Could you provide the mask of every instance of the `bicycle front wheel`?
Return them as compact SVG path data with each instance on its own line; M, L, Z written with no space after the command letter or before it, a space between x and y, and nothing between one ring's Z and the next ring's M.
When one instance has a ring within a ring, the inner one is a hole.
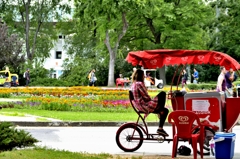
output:
M116 142L119 148L126 152L132 152L138 150L141 146L143 142L143 135L141 130L135 125L126 125L121 127L120 127L116 135Z

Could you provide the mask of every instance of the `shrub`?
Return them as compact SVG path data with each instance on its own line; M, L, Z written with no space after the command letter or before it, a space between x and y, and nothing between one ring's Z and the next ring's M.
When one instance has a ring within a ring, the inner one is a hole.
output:
M6 151L11 150L15 148L20 148L24 147L33 146L34 144L34 143L38 142L38 140L32 137L29 133L24 131L25 130L19 130L15 129L15 128L11 123L7 122L1 122L0 125L0 151Z
M187 85L190 90L212 90L216 88L216 84L209 84L204 83L200 84L189 84Z
M232 83L235 85L236 86L240 85L240 81L236 81Z
M188 84L187 87L191 90L197 90L198 89L198 85L196 84Z

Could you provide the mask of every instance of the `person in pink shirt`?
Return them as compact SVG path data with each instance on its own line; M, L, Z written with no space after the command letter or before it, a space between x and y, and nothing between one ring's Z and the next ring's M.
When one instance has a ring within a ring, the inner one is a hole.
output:
M158 114L159 120L159 127L156 132L165 136L169 136L165 131L163 128L165 121L169 112L169 111L166 107L165 109L166 94L164 91L160 92L157 96L152 99L149 95L147 91L147 89L144 83L144 74L143 70L137 69L139 70L136 70L133 76L133 83L130 89L133 93L134 99L134 105L138 110L147 114L151 113Z

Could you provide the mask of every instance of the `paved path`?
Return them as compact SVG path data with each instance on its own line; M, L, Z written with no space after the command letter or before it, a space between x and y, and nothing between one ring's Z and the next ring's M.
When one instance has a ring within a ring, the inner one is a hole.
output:
M0 121L4 121L17 122L32 122L43 121L47 121L45 122L50 121L55 122L55 121L57 122L62 120L56 119L43 117L39 116L29 115L28 114L24 116L12 116L4 115L0 115Z
M18 127L19 129L23 129L27 131L34 137L40 141L37 145L62 150L67 150L73 152L103 153L116 154L121 156L123 155L146 156L157 156L159 159L162 156L171 156L172 148L172 142L168 143L168 142L159 143L155 141L144 141L143 145L135 152L125 152L120 149L117 145L115 139L116 133L119 127ZM236 126L233 131L233 132L237 134L235 144L234 159L240 159L240 148L239 150L240 142L240 137L237 135L240 134L240 126ZM170 134L168 135L172 136L171 131L171 127L166 125L165 130ZM190 148L192 147L186 142L180 142L179 145L185 145ZM156 132L156 126L154 127L149 127L150 132ZM204 156L205 159L213 158L215 157ZM189 159L189 155L187 158Z

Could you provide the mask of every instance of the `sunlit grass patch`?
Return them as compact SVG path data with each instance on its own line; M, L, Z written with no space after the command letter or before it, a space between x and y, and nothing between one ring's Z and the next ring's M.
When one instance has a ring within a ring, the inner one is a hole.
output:
M1 110L0 115L9 116L16 116L23 117L26 115L24 113L12 112L2 112Z

